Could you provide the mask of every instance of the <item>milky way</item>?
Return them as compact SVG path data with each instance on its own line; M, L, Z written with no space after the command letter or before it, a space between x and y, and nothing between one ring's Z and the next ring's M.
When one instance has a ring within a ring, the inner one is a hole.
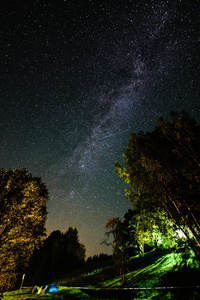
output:
M170 110L187 110L198 122L200 109L199 92L199 15L199 1L122 1L118 4L114 1L73 1L60 1L28 1L23 5L17 1L3 1L1 34L2 40L1 70L2 82L0 128L1 132L0 166L7 169L26 167L34 176L41 176L49 191L50 197L48 209L47 231L60 230L64 232L71 226L77 228L81 242L85 244L88 256L104 252L111 253L112 250L100 245L104 237L105 225L110 217L122 217L132 204L124 197L124 183L114 172L114 162L123 162L122 154L127 145L131 132L153 130L159 116L169 118Z

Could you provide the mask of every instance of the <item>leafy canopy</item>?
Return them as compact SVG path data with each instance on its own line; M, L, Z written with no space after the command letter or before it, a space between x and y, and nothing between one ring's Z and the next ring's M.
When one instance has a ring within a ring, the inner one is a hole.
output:
M164 121L161 117L158 122L158 125L153 132L141 132L132 134L129 141L128 146L123 155L126 165L125 167L118 163L115 164L115 168L118 175L121 176L128 185L125 196L129 197L134 206L137 210L156 213L159 208L165 210L169 217L184 233L190 243L191 247L198 253L200 253L200 226L199 222L200 218L200 186L199 182L200 178L200 163L199 159L200 147L200 127L197 122L190 117L186 112L180 113L171 112L172 121Z
M47 210L46 203L48 199L48 193L46 188L40 178L31 176L33 174L29 174L27 169L23 168L23 169L8 170L2 169L0 171L0 279L0 290L8 289L14 286L19 276L21 276L28 265L30 257L33 252L34 248L38 246L45 235L45 225L47 214Z

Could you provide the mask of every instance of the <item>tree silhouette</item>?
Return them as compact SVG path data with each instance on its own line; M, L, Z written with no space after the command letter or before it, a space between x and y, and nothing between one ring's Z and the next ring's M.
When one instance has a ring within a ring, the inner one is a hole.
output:
M85 246L79 242L78 237L78 232L76 228L74 229L70 227L69 228L66 233L62 233L62 232L58 230L53 232L47 237L42 246L38 249L36 249L32 256L30 268L28 272L27 281L31 284L43 284L45 280L51 279L53 277L58 276L65 274L81 265L85 262Z

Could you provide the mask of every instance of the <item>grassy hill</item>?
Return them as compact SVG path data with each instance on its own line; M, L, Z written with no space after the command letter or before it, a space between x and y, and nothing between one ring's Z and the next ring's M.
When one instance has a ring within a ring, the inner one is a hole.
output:
M120 276L118 270L112 260L99 263L87 264L81 269L61 277L52 279L51 282L44 282L44 284L52 283L56 283L59 287L60 292L56 294L37 295L30 295L30 289L25 289L18 291L8 292L4 294L4 299L10 300L19 299L92 299L181 299L200 299L200 289L191 288L191 286L200 286L200 272L193 263L192 257L186 261L183 258L183 253L171 253L168 251L160 250L146 253L144 257L138 256L132 257L127 263L126 283L122 285ZM181 289L169 288L169 287L184 287ZM131 290L121 288L135 288ZM165 289L161 289L158 287L165 287ZM73 287L75 288L68 288L65 286ZM87 289L82 288L87 286Z

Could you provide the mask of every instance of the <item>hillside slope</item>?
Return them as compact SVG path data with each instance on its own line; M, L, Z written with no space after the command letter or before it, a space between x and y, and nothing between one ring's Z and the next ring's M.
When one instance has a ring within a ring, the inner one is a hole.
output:
M138 256L132 257L127 263L126 283L122 286L120 276L118 270L112 260L104 262L92 264L87 264L81 269L60 278L55 278L50 282L44 282L44 284L56 283L59 287L60 292L55 295L30 295L30 291L26 290L10 292L4 294L4 299L10 300L44 299L136 299L155 299L181 299L193 300L200 299L200 288L196 287L200 285L200 272L193 263L192 257L186 261L183 258L183 253L174 253L164 250L147 252L144 257ZM172 288L177 286L182 288ZM131 288L131 290L125 289L123 288Z
M188 267L194 267L192 257L187 262L188 269L186 267L183 258L183 253L173 253L167 250L161 250L157 251L152 251L147 253L142 257L138 255L131 258L127 263L126 283L122 286L120 274L112 260L102 267L99 265L92 265L90 271L87 270L88 266L80 273L69 274L55 281L58 285L71 286L106 287L145 287L166 286L170 284L170 286L176 285L180 286L200 285L197 276L198 272L196 268L191 269ZM192 274L187 280L187 285L184 276L180 275L186 271ZM179 274L177 280L170 281L172 274Z

